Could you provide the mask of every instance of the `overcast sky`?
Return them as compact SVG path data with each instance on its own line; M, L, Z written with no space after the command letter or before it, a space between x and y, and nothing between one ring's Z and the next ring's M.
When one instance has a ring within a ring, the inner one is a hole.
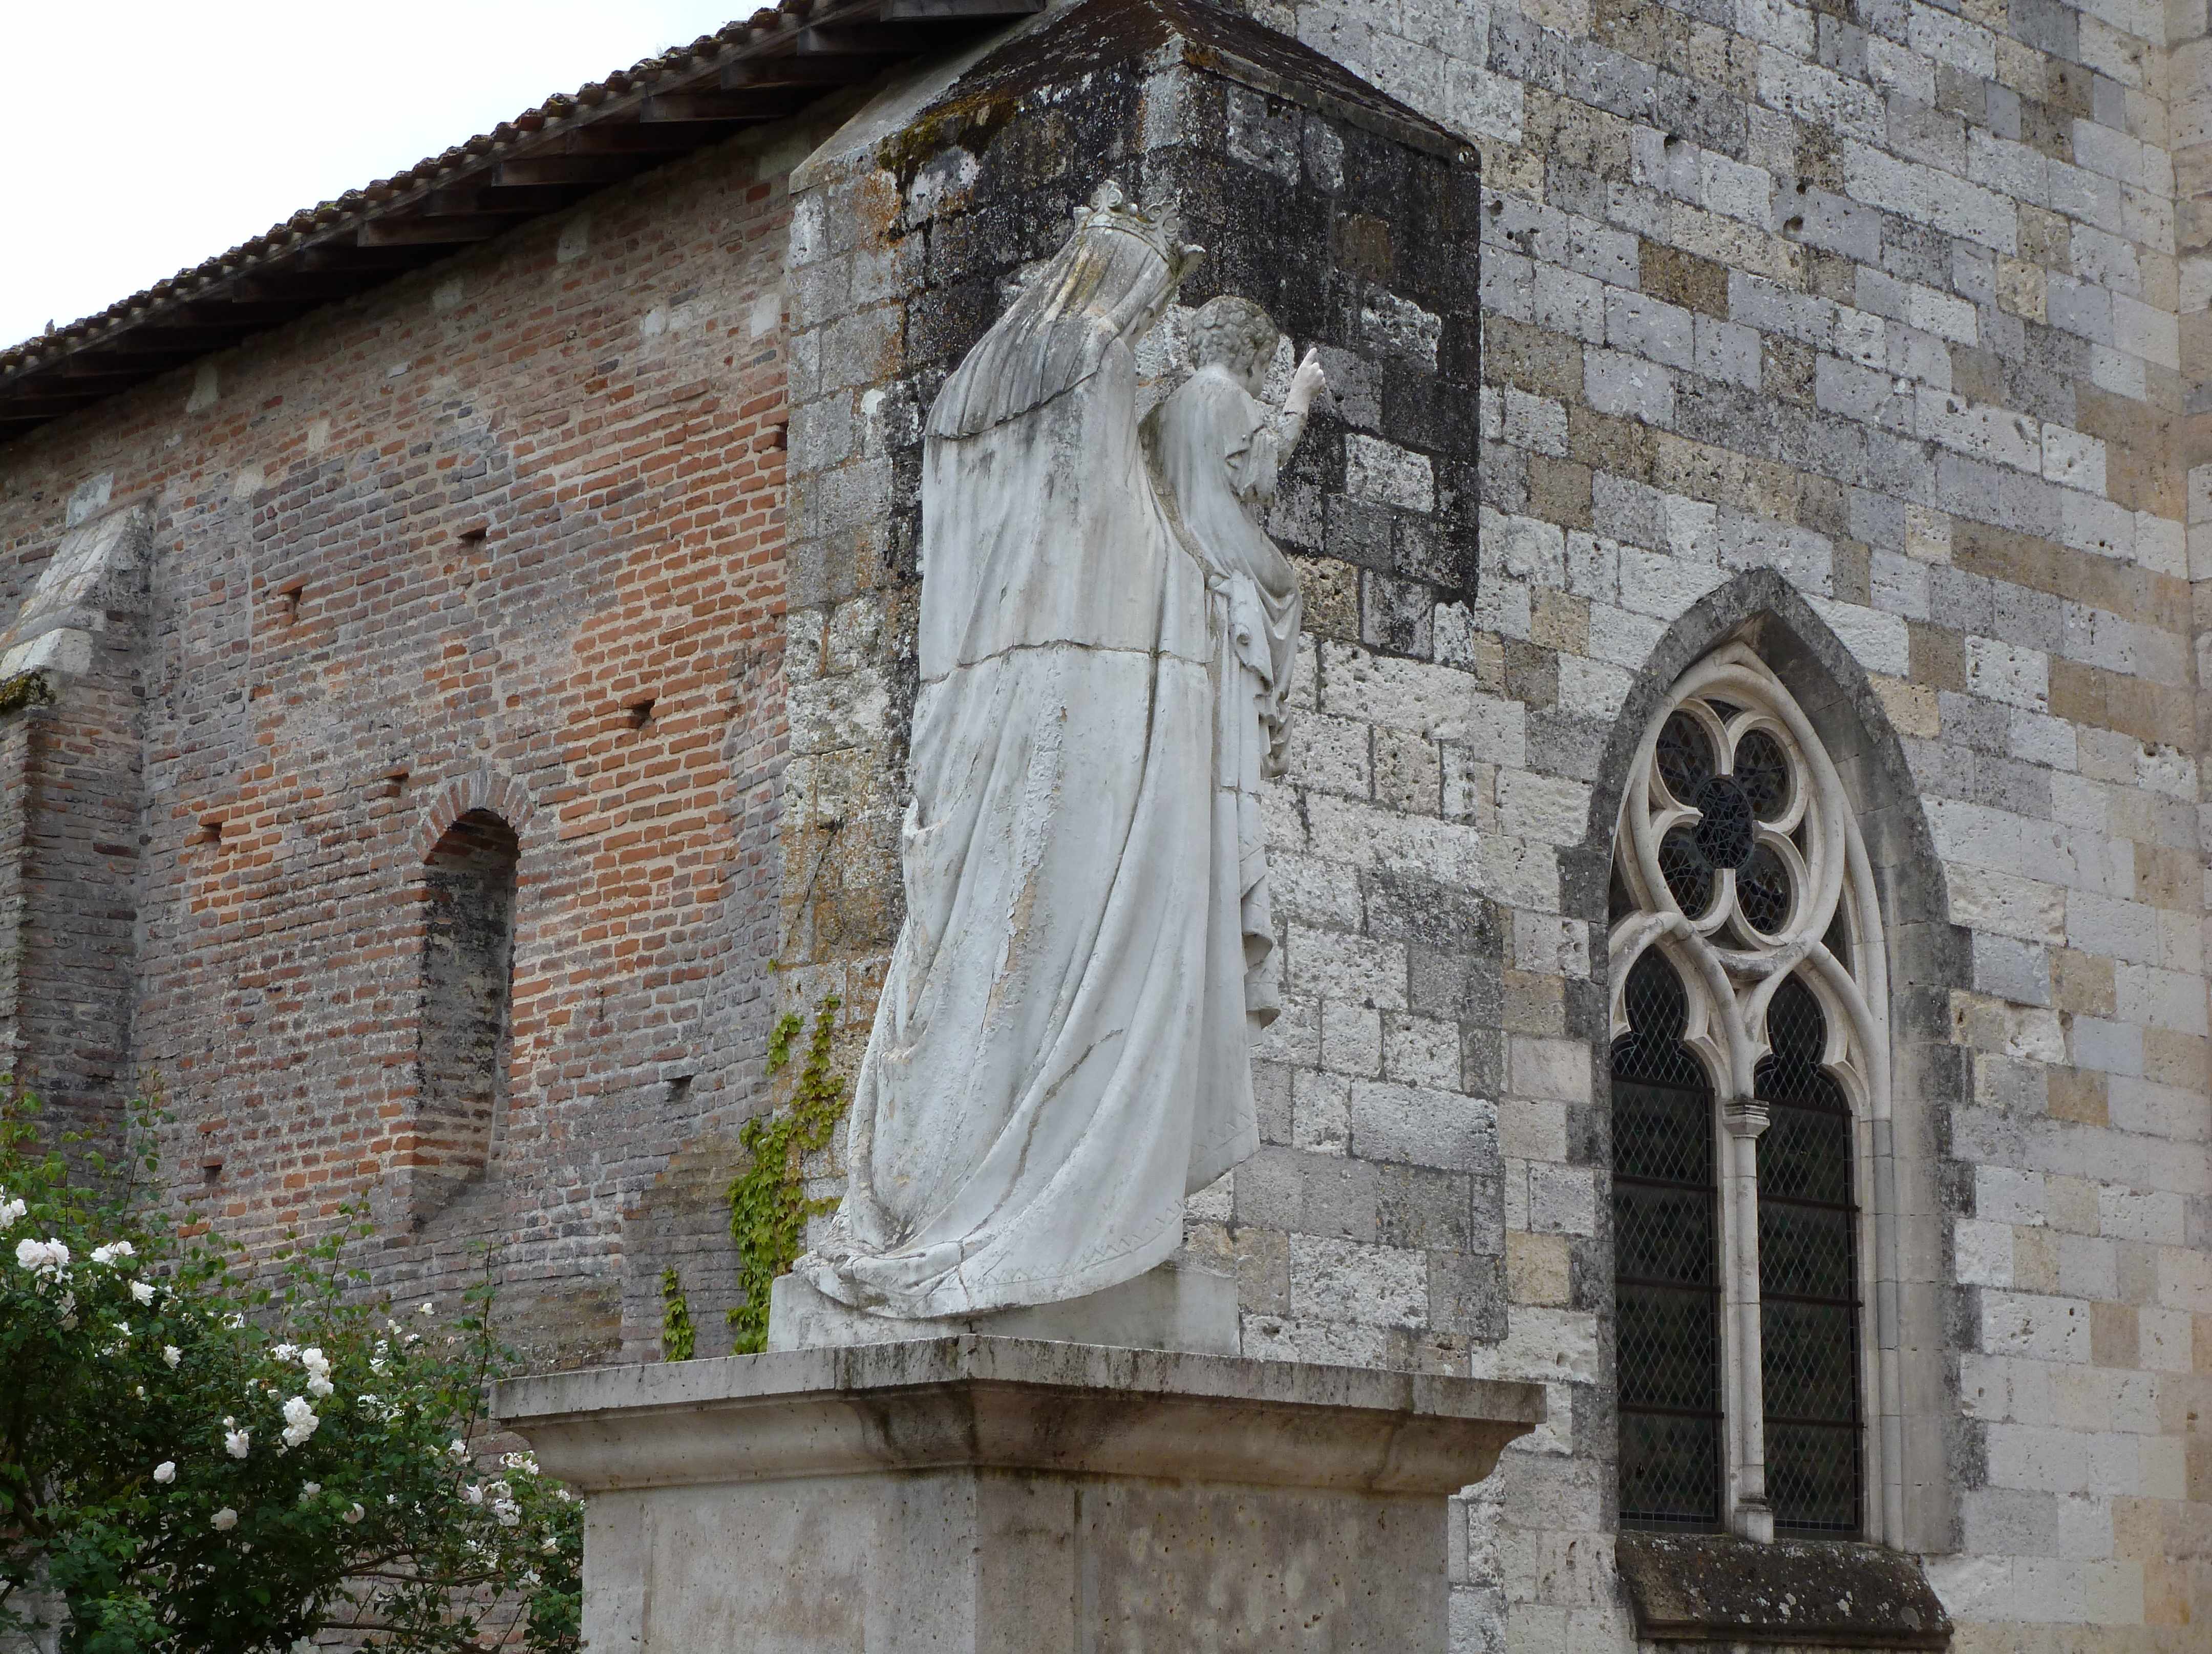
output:
M398 170L543 100L757 10L763 0L0 0L0 347L87 314L260 233L295 210Z

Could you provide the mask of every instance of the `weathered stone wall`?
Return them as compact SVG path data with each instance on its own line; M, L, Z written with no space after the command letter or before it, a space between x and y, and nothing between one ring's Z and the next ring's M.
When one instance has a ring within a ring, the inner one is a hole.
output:
M1676 671L1745 631L1812 715L1863 812L1892 946L1899 1192L1916 1233L1898 1280L1905 1523L1971 1649L2182 1651L2212 1614L2212 1487L2198 1444L2212 1384L2212 1208L2196 657L2178 420L2188 402L2178 315L2205 298L2177 257L2174 154L2201 142L2202 13L2105 4L1448 3L1249 5L1482 150L1481 561L1474 579L1399 586L1355 517L1300 516L1301 502L1358 499L1356 401L1322 423L1275 529L1304 556L1312 653L1297 757L1278 796L1273 846L1291 1007L1269 1042L1266 1152L1192 1207L1191 1242L1237 1256L1249 1349L1407 1364L1432 1360L1551 1384L1553 1423L1513 1451L1472 1511L1455 1629L1462 1649L1614 1649L1633 1635L1614 1573L1603 876L1633 737ZM857 1042L898 915L895 836L910 661L914 423L939 370L994 313L996 274L1030 257L1098 177L1160 174L1184 132L1169 77L1104 48L1063 64L1076 90L1021 106L1003 77L890 142L844 146L808 168L794 233L793 767L786 821L785 938L794 1003L836 985ZM1311 115L1264 97L1209 143L1243 190L1315 179ZM1276 249L1306 279L1316 247L1346 246L1367 204L1347 192ZM1482 1164L1455 1232L1410 1198Z
M131 1047L113 1052L106 1101L136 1078L160 1085L176 1121L165 1142L180 1200L251 1245L332 1222L342 1202L368 1203L380 1222L375 1270L401 1292L450 1292L471 1274L474 1244L501 1242L514 1331L563 1360L657 1351L659 1269L680 1263L709 1351L735 1278L719 1202L740 1122L763 1104L781 712L784 173L811 139L788 128L699 155L546 222L18 441L0 453L0 577L17 601L52 554L74 490L149 502L152 635L116 682L64 676L57 704L8 716L7 752L29 744L29 873L42 877L59 834L76 859L109 857L116 873L76 892L76 921L11 925L27 942L21 994L82 1007L75 976L113 965L119 919ZM456 818L483 810L519 837L509 1102L488 1171L454 1163L417 1090L428 855ZM139 764L144 767L118 826L53 798L51 756L107 745ZM87 1043L24 1013L25 1076L94 1075Z

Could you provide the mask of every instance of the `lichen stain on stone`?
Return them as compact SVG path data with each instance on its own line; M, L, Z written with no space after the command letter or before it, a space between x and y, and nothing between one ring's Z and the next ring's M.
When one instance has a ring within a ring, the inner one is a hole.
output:
M40 672L33 671L18 673L0 681L0 716L30 708L52 704L55 697L46 674Z

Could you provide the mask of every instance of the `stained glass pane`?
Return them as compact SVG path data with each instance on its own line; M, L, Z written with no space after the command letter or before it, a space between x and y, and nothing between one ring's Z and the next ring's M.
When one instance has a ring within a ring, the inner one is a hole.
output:
M1767 1028L1772 1051L1758 1067L1756 1093L1768 1104L1770 1123L1758 1147L1763 1377L1768 1489L1778 1533L1855 1534L1861 1528L1860 1310L1856 1280L1850 1116L1843 1090L1820 1064L1827 1035L1819 1000L1795 976L1778 988L1768 1008Z
M1778 818L1787 808L1791 794L1790 774L1781 744L1765 730L1753 730L1743 734L1737 744L1732 772L1759 819L1770 821Z
M1703 1068L1681 1041L1688 1009L1680 981L1656 949L1637 961L1624 989L1632 1031L1616 1041L1613 1050L1614 1150L1613 1200L1620 1388L1620 1519L1626 1527L1711 1530L1720 1519L1719 1298L1711 1105Z
M1855 963L1849 938L1845 903L1838 899L1835 912L1823 941L1829 952L1846 971L1855 972Z
M1788 920L1792 906L1792 885L1789 869L1779 854L1765 843L1754 848L1736 874L1737 900L1744 918L1761 934L1777 935Z
M1691 804L1698 788L1716 770L1713 746L1703 727L1687 714L1677 710L1665 721L1655 746L1655 764L1662 781L1677 802Z
M1684 914L1694 918L1705 914L1711 906L1717 882L1714 870L1698 844L1696 826L1686 821L1669 830L1662 841L1659 851L1660 869L1671 894Z
M1732 777L1714 776L1700 786L1694 801L1701 814L1696 828L1696 843L1709 864L1718 868L1741 867L1753 850L1753 815L1750 800Z

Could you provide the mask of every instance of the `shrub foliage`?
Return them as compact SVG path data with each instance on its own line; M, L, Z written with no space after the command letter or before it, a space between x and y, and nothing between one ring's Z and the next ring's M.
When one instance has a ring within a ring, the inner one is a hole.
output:
M150 1152L120 1165L85 1152L66 1158L41 1137L33 1102L0 1102L0 1635L58 1618L64 1654L288 1654L325 1637L406 1651L454 1651L511 1637L540 1654L578 1648L581 1507L524 1452L481 1456L488 1388L515 1359L493 1336L489 1274L447 1319L422 1310L397 1318L343 1261L356 1229L289 1251L272 1285L257 1285L210 1237L180 1232L151 1197L155 1164Z

